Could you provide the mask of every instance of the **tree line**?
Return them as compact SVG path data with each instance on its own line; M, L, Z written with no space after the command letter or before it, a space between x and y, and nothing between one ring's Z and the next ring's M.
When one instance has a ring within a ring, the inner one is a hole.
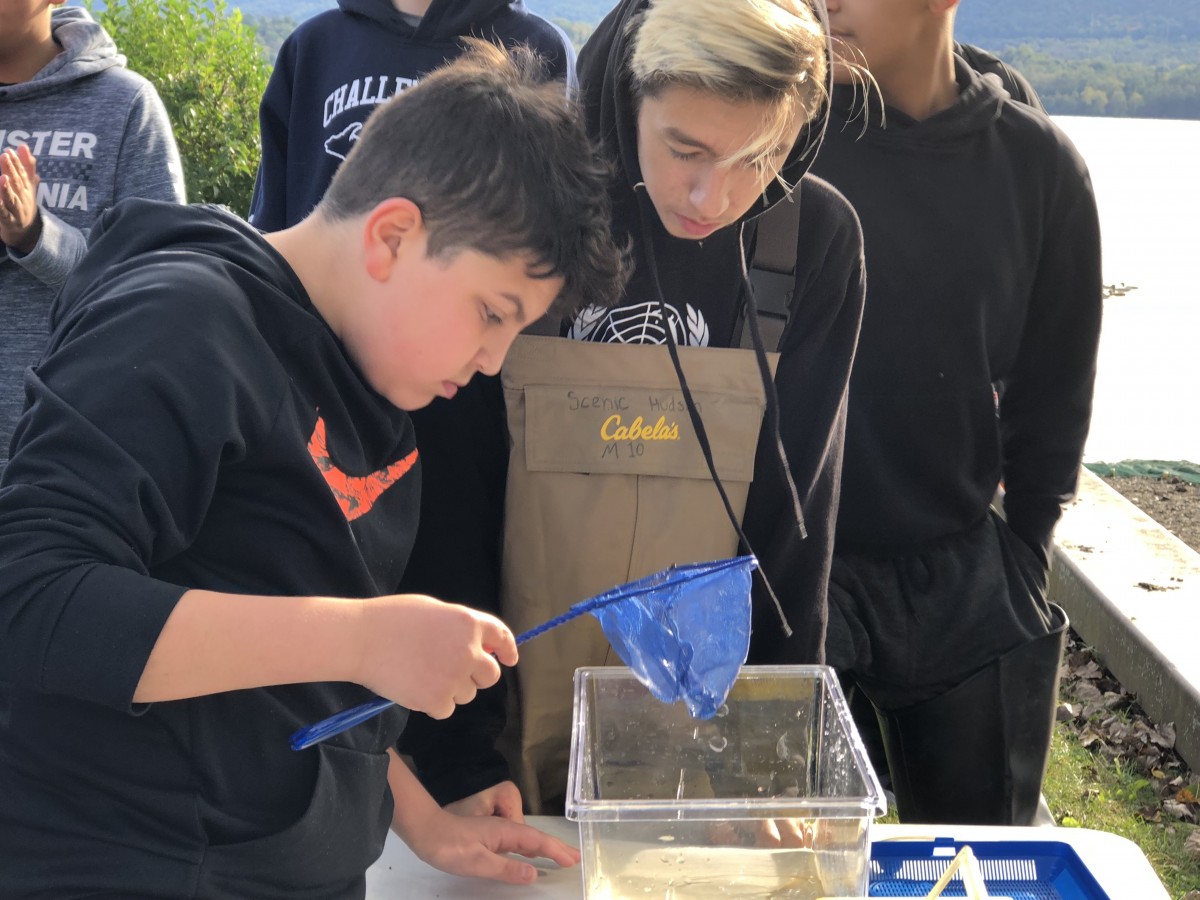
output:
M1072 59L1025 44L1001 51L1000 55L1034 85L1047 110L1050 114L1183 119L1200 119L1200 63L1165 61L1153 63L1137 61L1115 61L1111 55L1088 59ZM1200 43L1190 57L1200 61Z

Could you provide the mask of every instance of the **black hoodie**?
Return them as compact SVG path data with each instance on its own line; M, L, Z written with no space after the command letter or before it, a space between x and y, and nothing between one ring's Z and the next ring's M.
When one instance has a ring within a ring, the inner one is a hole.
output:
M1053 527L1075 484L1090 414L1101 310L1100 244L1096 206L1085 164L1067 138L1046 116L1009 98L996 75L978 75L959 57L955 66L960 93L954 106L920 122L888 107L884 128L876 100L865 125L860 100L849 85L835 90L832 120L814 169L846 193L862 218L870 289L852 387L838 536L839 548L899 551L965 530L984 516L998 484L1003 479L1008 525L1045 560Z
M309 214L323 196L335 171L356 140L363 124L373 108L463 52L463 36L481 37L505 46L527 45L544 57L548 77L563 78L572 72L574 53L565 36L551 24L528 11L520 0L434 0L416 28L387 0L339 0L339 9L326 11L303 22L283 43L260 106L262 153L249 219L258 229L268 232L292 226Z
M384 751L398 736L405 714L398 709L303 753L288 748L291 731L369 698L367 690L352 684L311 684L232 692L150 705L132 703L133 692L161 629L182 593L191 588L250 594L367 597L393 592L407 558L420 496L411 422L366 384L284 260L244 222L215 209L126 200L104 215L58 301L49 349L27 379L27 402L0 491L0 679L11 702L0 728L0 896L102 894L126 897L361 897L364 871L381 851L392 814ZM409 472L375 498L352 482L403 467Z

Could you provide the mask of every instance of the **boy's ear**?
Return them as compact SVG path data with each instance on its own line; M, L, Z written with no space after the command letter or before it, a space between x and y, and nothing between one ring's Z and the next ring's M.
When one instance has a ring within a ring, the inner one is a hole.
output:
M937 15L943 15L955 9L959 4L959 0L928 0L929 10Z
M380 203L367 215L363 228L362 236L368 273L373 278L379 281L387 280L395 263L403 252L424 252L425 234L423 219L420 209L413 201L402 197L393 197Z

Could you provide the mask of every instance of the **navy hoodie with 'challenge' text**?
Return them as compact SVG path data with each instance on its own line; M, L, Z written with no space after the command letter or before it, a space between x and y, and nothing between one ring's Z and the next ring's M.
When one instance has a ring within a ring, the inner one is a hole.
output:
M526 45L543 57L547 78L573 79L574 51L562 31L528 10L520 0L434 0L416 26L387 0L339 0L339 9L326 11L303 22L283 43L260 106L262 156L248 221L261 231L270 232L292 226L307 216L322 198L337 167L355 143L363 124L375 107L416 82L428 72L457 57L464 49L463 37L482 38L507 47Z

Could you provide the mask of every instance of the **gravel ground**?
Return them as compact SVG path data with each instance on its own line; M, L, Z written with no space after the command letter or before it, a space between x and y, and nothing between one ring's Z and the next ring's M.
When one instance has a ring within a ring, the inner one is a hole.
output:
M1174 477L1163 478L1145 477L1107 477L1103 479L1140 509L1200 553L1200 485L1193 484Z

